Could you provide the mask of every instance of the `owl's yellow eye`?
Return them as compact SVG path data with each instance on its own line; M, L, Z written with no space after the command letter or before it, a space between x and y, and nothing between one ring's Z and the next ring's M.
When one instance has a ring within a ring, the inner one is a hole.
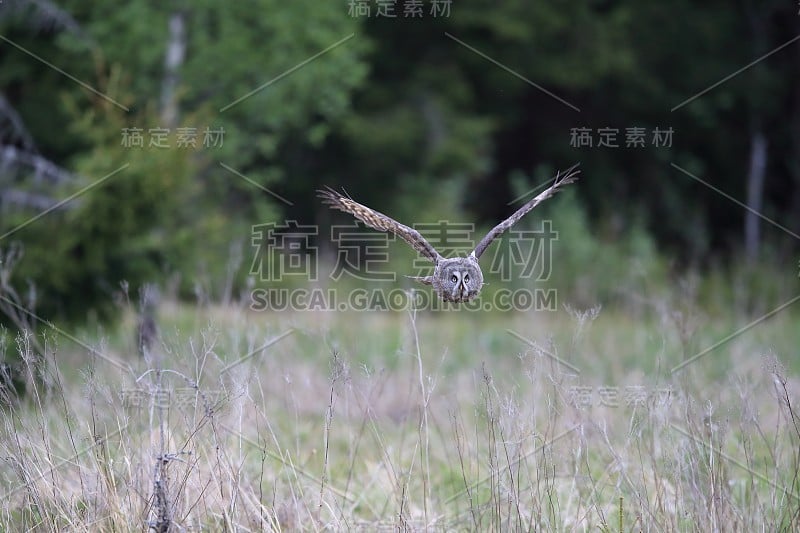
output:
M464 282L468 283L469 281L469 276L467 273L464 277Z
M458 280L456 275L453 275L451 278L451 282L454 283L458 282L456 281Z

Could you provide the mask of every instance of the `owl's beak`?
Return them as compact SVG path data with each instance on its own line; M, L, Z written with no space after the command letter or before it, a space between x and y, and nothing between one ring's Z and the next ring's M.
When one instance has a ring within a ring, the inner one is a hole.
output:
M466 301L468 297L468 290L464 282L462 281L459 285L460 300L462 301Z

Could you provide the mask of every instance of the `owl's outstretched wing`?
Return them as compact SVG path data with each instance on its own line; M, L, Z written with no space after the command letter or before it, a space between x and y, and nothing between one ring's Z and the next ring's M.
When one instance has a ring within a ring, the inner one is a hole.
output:
M381 213L365 206L347 197L343 196L331 188L323 190L318 190L318 195L328 206L350 214L371 228L381 231L393 233L401 238L422 255L436 264L442 257L428 241L417 231L412 228L408 227Z
M576 164L563 173L559 173L556 177L553 185L529 201L508 218L490 230L484 238L479 243L472 253L478 259L493 241L517 222L540 203L549 198L559 191L562 186L572 183L577 180L577 176L580 171L576 169L578 165Z

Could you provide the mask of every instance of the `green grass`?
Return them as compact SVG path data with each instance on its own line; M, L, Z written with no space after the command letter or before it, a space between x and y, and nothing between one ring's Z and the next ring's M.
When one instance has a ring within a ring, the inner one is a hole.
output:
M44 381L30 380L28 399L5 411L0 478L3 500L0 524L6 530L142 530L168 522L187 530L454 530L749 531L799 528L800 484L797 479L800 437L789 407L797 414L797 312L789 308L720 345L678 372L670 370L758 317L740 315L705 316L699 308L661 301L633 313L619 310L567 310L533 313L254 313L238 308L197 308L167 302L159 308L161 342L147 362L137 355L133 342L134 316L127 316L115 331L81 332L80 338L104 357L48 331L54 349L42 366ZM292 333L263 351L257 348L287 331ZM537 344L532 348L509 330Z

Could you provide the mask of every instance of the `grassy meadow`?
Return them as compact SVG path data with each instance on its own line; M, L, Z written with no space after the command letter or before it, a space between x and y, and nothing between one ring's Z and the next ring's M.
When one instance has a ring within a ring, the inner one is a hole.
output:
M706 314L689 299L664 297L627 309L573 308L560 302L559 310L521 313L442 312L253 312L245 306L193 306L166 301L157 308L161 339L146 358L138 355L134 339L136 316L131 309L115 330L85 330L70 336L42 327L48 352L44 365L29 365L29 396L3 416L0 527L10 531L293 531L342 530L367 531L769 531L797 529L800 518L800 451L797 310L790 306L760 321L744 313ZM3 348L30 354L29 338L20 337Z

